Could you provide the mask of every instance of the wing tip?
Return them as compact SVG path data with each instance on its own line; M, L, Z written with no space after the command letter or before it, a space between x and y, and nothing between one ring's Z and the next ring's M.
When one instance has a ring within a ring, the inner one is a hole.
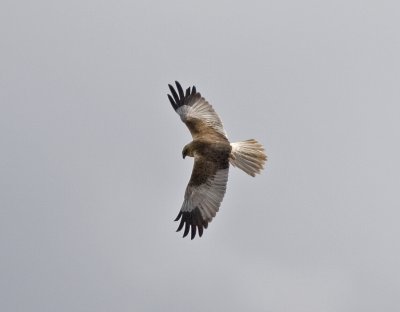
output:
M198 235L198 237L202 237L204 229L208 228L208 224L207 220L203 220L201 216L200 210L197 208L190 212L184 212L180 211L178 215L174 221L181 221L176 231L177 232L181 231L184 227L184 232L182 238L184 238L190 234L191 241L196 237L196 232Z
M167 94L172 106L175 110L184 105L187 103L189 98L197 94L196 87L194 86L187 88L185 93L181 85L178 81L175 81L176 89L173 85L169 84L168 85L169 91L170 89L171 95Z
M174 220L174 221L178 221L181 217L182 216L182 212L180 211L177 216Z
M173 108L176 109L177 107L177 105L171 96L172 95L167 94L169 100Z

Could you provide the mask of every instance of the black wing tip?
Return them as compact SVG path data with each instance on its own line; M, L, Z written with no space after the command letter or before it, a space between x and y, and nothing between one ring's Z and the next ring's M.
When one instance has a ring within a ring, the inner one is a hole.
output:
M177 81L175 81L175 84L178 90L181 89L182 89L182 88L181 84Z
M181 85L178 81L175 81L176 89L176 91L174 86L170 84L168 84L169 89L172 95L168 94L167 94L172 106L175 110L180 107L186 104L187 103L189 98L197 93L195 85L186 89L185 93Z
M202 219L200 210L197 208L190 212L184 212L180 211L178 215L174 221L181 221L176 231L177 232L181 231L185 226L184 231L182 238L185 238L190 233L190 237L192 241L196 236L197 231L198 237L202 237L204 229L208 228L208 222Z
M182 212L180 211L176 218L175 217L174 221L178 221L181 217L182 216Z
M167 94L168 97L171 104L174 109L178 108L177 107L177 105L174 100L171 96L172 95Z
M191 240L193 240L196 235L196 225L191 225Z

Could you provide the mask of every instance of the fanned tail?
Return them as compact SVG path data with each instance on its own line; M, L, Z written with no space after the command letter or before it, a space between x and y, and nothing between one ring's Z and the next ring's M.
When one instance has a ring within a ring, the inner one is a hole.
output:
M253 139L248 140L234 143L231 143L232 150L230 156L229 160L232 165L241 169L246 173L254 177L256 173L257 175L262 170L267 159L263 146L260 143Z

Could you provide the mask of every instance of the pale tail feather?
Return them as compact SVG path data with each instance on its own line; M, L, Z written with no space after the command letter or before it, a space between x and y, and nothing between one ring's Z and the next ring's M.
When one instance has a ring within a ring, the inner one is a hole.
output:
M258 173L262 170L267 159L263 146L254 139L233 143L231 143L232 150L230 156L229 160L232 165L241 169L246 173L254 177Z

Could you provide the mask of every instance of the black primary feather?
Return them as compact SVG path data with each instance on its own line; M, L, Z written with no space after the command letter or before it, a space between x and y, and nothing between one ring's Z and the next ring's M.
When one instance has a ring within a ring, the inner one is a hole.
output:
M185 225L185 227L183 237L186 237L189 233L190 230L191 234L191 240L192 238L193 240L196 235L196 231L198 233L199 237L201 237L203 233L204 229L208 227L208 222L202 218L201 213L199 208L195 208L195 209L189 212L184 212L180 211L178 215L175 220L175 221L179 221L180 218L180 223L177 230L176 231L178 232L182 230Z
M181 102L184 98L184 93L182 87L178 81L175 81L175 83L177 87L179 94L179 95Z
M174 109L175 110L184 105L188 105L196 94L196 90L195 86L187 88L185 92L184 91L181 85L178 81L175 81L177 92L175 89L172 85L168 84L172 96L168 94L168 97ZM196 95L200 97L200 94Z
M170 85L169 84L169 88L171 92L176 104L179 106L180 100L174 88Z
M172 97L168 94L168 97L171 104L175 111L178 107L176 103L175 103Z

